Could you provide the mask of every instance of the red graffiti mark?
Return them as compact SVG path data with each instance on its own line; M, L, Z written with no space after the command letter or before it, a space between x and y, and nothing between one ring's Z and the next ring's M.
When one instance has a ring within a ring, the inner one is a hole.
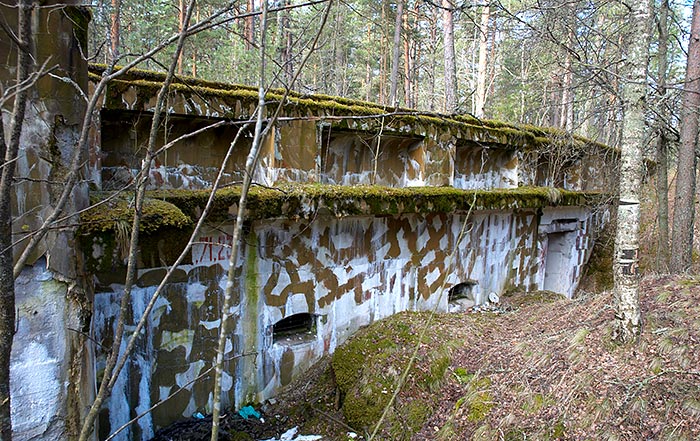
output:
M195 264L206 262L221 262L230 260L231 252L232 236L227 234L223 234L216 237L210 236L201 236L199 241L202 245L202 248L198 258L194 260Z

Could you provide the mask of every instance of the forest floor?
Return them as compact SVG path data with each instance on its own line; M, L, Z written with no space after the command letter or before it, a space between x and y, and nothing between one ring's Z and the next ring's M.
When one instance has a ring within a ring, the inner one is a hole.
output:
M571 301L546 293L515 293L503 299L504 313L467 313L453 314L401 313L365 328L286 389L273 406L264 407L266 423L251 431L241 425L238 439L268 439L296 425L303 434L318 434L329 440L349 440L348 432L368 440L410 361L412 365L393 404L388 409L375 439L453 440L600 439L700 439L700 277L647 276L641 281L640 300L644 319L642 336L634 343L622 347L611 342L613 293L581 294ZM196 438L162 437L170 440Z

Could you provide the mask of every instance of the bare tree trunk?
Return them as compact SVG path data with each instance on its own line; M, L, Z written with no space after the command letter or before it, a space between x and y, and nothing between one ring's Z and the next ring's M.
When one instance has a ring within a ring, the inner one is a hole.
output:
M429 111L435 111L436 107L436 82L437 60L436 54L437 48L436 41L437 43L437 19L434 17L431 21L430 32L430 58L429 73L430 77L429 82Z
M681 111L681 142L678 155L678 167L674 207L670 269L671 273L681 273L689 270L692 263L695 187L696 189L696 147L698 132L698 113L700 109L700 0L694 0L693 5L693 12L689 45Z
M490 7L487 3L482 9L479 33L479 56L477 68L477 82L475 96L474 115L478 118L483 118L485 113L486 89L487 69L488 65L487 61L488 49L489 24L490 18Z
M340 10L337 10L335 20L335 29L333 43L334 62L332 63L334 75L334 94L337 96L344 96L344 91L345 75L344 68L346 63L344 62L345 56L345 48L343 32L343 16Z
M386 52L387 40L385 25L387 13L386 11L388 2L383 1L381 4L381 26L382 32L380 48L380 58L379 81L379 103L383 105L386 104L386 91L387 69L387 56Z
M401 36L401 32L403 17L403 0L397 0L397 9L396 13L393 45L392 64L392 68L390 80L390 92L389 101L391 106L396 107L398 106L398 97L397 93L398 83L398 75L400 59Z
M371 97L372 85L372 68L371 64L374 58L373 54L369 51L367 51L367 56L365 62L365 101L370 101ZM373 39L371 31L371 24L368 22L367 27L366 39L365 43L368 47L370 45Z
M281 60L283 64L283 76L285 85L287 85L291 82L294 72L292 52L292 35L290 31L289 16L290 12L285 10L277 13L280 14L281 41L280 43L282 51ZM289 5L289 0L284 0L282 7Z
M12 428L10 416L10 362L13 337L15 332L15 303L14 278L12 273L13 263L12 240L12 229L11 200L10 189L3 186L0 196L0 440L12 440ZM0 154L6 164L7 150L4 134L4 125L0 117ZM4 167L3 171L10 168L14 170L14 167Z
M184 27L185 19L185 0L179 0L178 5L178 33L182 33ZM177 74L181 76L184 72L183 61L183 55L181 52L177 60Z
M453 6L449 0L443 0L442 4L443 8L444 44L445 87L445 100L444 111L449 114L455 113L457 107L457 93L456 72L455 57L454 34L454 15Z
M10 368L12 344L15 331L15 298L13 265L11 196L13 179L15 172L15 161L18 154L28 95L28 89L19 86L28 79L32 61L31 51L31 16L34 5L33 0L19 0L17 4L18 16L17 43L17 66L16 83L18 90L15 96L9 127L9 144L5 146L5 138L2 118L0 114L0 152L3 158L3 165L0 171L0 441L12 441L10 377Z
M613 326L613 339L621 343L631 342L641 333L641 318L638 293L639 285L638 265L640 208L639 197L643 167L642 159L645 136L644 118L646 94L646 75L648 63L648 48L650 37L650 1L643 0L632 4L632 11L629 17L631 39L628 50L626 66L628 81L624 89L625 117L621 147L621 172L616 239L615 243L614 278L615 319Z
M126 316L130 305L131 291L135 282L140 225L146 189L149 177L149 172L156 150L156 143L158 131L169 88L177 68L186 38L186 33L194 9L195 1L193 0L187 8L182 28L179 33L177 46L171 64L156 101L146 154L143 161L136 192L134 206L134 216L132 225L126 276L124 285L124 289L120 303L120 311L111 349L106 361L101 384L94 401L83 422L78 441L86 441L90 438L94 423L104 401L116 383L117 377L112 375L114 369L119 359L122 339L124 334Z
M571 52L567 49L565 56L562 79L562 90L560 126L563 130L570 132L573 130L574 103L572 83L573 78L572 69L572 59Z
M110 44L111 52L111 56L110 61L119 59L120 51L120 31L121 27L120 22L121 0L111 0L112 9L111 13L110 34L111 46Z
M559 72L555 71L552 76L551 81L552 87L551 87L549 104L550 114L550 118L549 125L552 127L560 127L561 114L560 109L562 98L561 93L562 87L562 83Z
M418 91L421 86L420 82L422 79L419 68L420 64L417 60L421 60L422 52L422 44L419 42L415 42L413 57L411 64L412 67L411 72L412 72L411 76L412 80L411 84L412 100L412 106L408 106L414 108L418 108L419 104L418 103Z
M527 84L528 70L526 68L525 57L526 49L524 45L523 45L520 52L520 103L519 122L524 124L525 114L525 92ZM546 96L546 90L544 95Z
M191 60L192 64L192 69L191 71L192 77L196 78L198 75L198 53L197 44L192 44L192 56ZM199 22L200 18L200 10L199 6L196 6L196 21Z
M667 108L665 101L666 93L668 54L668 26L667 21L669 6L669 0L662 0L658 14L659 43L658 48L658 92L660 104L659 109L661 113L656 116L657 127L656 162L656 181L658 230L657 257L657 268L663 272L668 271L669 257L668 195L668 137L666 125L664 118L665 113L662 109Z
M409 11L407 10L404 15L405 36L403 40L404 56L404 105L409 108L415 108L415 103L413 97L413 83L414 75L415 53L412 49L414 49L409 32L411 24Z
M573 85L572 52L575 45L577 2L572 2L563 7L564 15L564 20L567 30L565 40L565 47L563 48L565 52L562 79L562 91L561 114L560 121L562 129L568 132L572 132L574 127L574 105L575 97Z
M245 49L250 51L253 47L254 39L254 16L247 16L244 21L244 41ZM254 0L248 0L246 4L246 11L250 12L254 11Z

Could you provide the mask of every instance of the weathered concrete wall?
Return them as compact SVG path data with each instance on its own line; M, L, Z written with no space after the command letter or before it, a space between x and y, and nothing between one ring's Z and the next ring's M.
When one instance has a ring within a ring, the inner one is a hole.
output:
M590 250L594 224L599 221L587 208L565 207L544 210L484 211L469 214L446 214L369 217L319 217L304 222L284 219L252 221L237 271L233 330L227 355L230 359L224 384L228 405L267 399L362 326L403 310L448 309L448 291L452 286L471 279L478 283L471 292L475 303L483 303L490 292L501 293L509 288L540 289L553 280L562 280L560 292L570 296ZM170 395L205 373L212 365L228 261L229 226L203 232L192 254L192 265L183 266L158 302L131 368L124 373L104 412L101 427L105 434L151 404ZM124 439L148 437L153 423L157 428L178 418L209 410L211 378L204 378L189 391L180 392L130 432ZM109 342L122 286L114 284L98 289L96 296L96 339ZM560 243L569 257L566 275L547 273L546 252L552 232L566 230L574 239ZM164 269L142 269L131 309L137 318L163 275ZM314 324L305 332L275 337L273 325L296 314L310 314ZM466 219L464 238L456 243ZM250 353L238 360L232 357Z
M89 357L82 333L88 331L91 307L82 275L74 234L78 218L74 216L55 226L35 250L15 284L17 308L17 333L14 337L11 361L11 409L14 439L70 439L76 435L81 413L92 392L91 369L86 362ZM44 74L30 89L13 186L13 239L18 242L13 252L18 256L28 241L18 241L41 225L52 211L59 195L64 188L63 182L71 156L76 150L76 144L85 109L85 102L75 87L87 88L87 64L83 56L87 47L87 26L90 16L86 9L69 5L78 3L48 1L33 10L31 50L36 69L47 61L47 67L56 66L52 73L56 76L70 79L71 83ZM0 41L0 77L5 87L10 86L16 74L16 48L4 34ZM87 206L87 184L76 186L64 210L69 214ZM0 5L0 16L9 29L16 29L16 9ZM12 104L11 99L2 110L2 118L7 128Z
M83 404L81 394L89 396L92 386L88 372L92 371L80 355L84 349L80 332L85 332L85 319L82 315L85 306L75 301L73 289L69 284L56 280L53 273L46 268L46 262L42 259L21 273L16 280L17 330L14 340L11 364L12 416L14 439L24 440L37 439L69 439L76 436L77 420Z
M514 188L519 185L518 174L519 165L517 152L510 148L492 148L472 142L466 142L457 146L456 151L454 187L468 189Z

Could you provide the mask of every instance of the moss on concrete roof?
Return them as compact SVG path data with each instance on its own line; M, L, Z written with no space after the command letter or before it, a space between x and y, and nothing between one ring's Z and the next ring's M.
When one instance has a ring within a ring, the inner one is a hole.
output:
M418 123L443 129L461 130L470 136L485 138L481 140L515 148L527 149L550 145L557 139L567 140L579 148L602 148L608 150L608 146L552 128L545 128L528 125L518 125L496 120L479 119L469 114L453 115L445 115L431 112L421 112L405 108L395 108L369 102L325 95L306 95L291 91L285 103L285 111L301 115L316 114L321 118L325 116L373 116L392 113L390 125L403 124L414 125ZM203 80L189 77L177 77L170 90L207 97L217 98L233 107L236 100L251 105L256 105L258 92L256 87ZM136 69L132 69L120 79L111 82L106 102L107 107L119 108L121 101L117 97L131 87L137 88L140 96L155 95L165 77L163 73ZM90 65L90 79L97 82L107 66L99 65ZM284 94L284 89L270 89L266 97L269 102L279 102ZM235 118L240 115L228 115Z
M130 197L121 196L84 212L80 216L80 224L79 233L85 235L98 235L104 233L114 233L119 227L120 223L125 222L130 230L134 212L133 202ZM192 223L191 218L187 216L176 206L162 199L147 198L144 202L140 231L146 234L151 234L163 228L170 228L185 229L190 227ZM90 201L94 204L102 200L104 195L100 193L93 193Z
M492 210L535 209L550 206L589 206L602 202L604 195L596 192L579 192L543 187L522 187L514 189L482 190L464 190L447 187L426 187L394 188L378 186L346 186L307 184L285 186L278 189L259 187L250 188L247 206L247 218L254 220L280 218L311 218L318 215L341 217L348 216L374 216L466 212L470 210ZM145 233L152 233L161 228L188 228L201 213L210 194L209 190L158 190L148 192L148 201L145 206L142 228ZM109 210L100 208L88 211L81 216L81 233L89 235L113 232L117 222L131 219L134 213L127 200L121 200L112 204ZM232 221L240 195L240 187L232 187L218 191L208 220L215 222ZM106 197L104 193L92 194L93 201Z

